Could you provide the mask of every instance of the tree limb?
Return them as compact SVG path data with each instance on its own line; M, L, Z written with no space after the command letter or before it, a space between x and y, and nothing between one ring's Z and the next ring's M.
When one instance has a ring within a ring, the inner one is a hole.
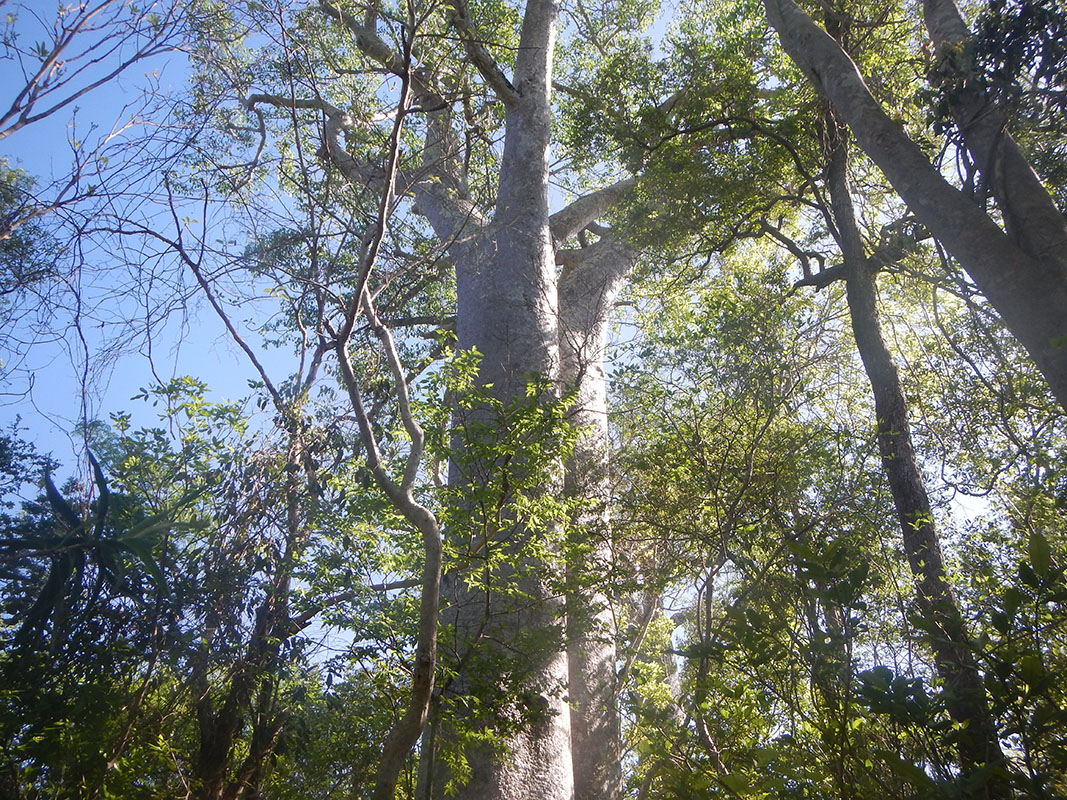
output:
M501 101L506 105L513 106L518 100L518 94L515 88L482 42L477 36L467 0L448 0L452 10L451 21L471 61Z
M784 49L847 122L861 148L878 165L915 216L962 264L1042 372L1061 405L1067 409L1067 348L1059 344L1067 333L1067 284L1059 266L1037 260L1016 244L971 198L947 182L917 144L887 114L869 90L855 64L836 42L791 0L763 0L769 21L778 33Z
M550 218L551 235L555 246L558 247L602 216L626 197L637 184L636 178L627 178L576 199L567 206L554 214Z
M319 0L319 8L326 15L340 22L344 28L354 35L356 44L359 50L377 62L388 71L398 76L407 74L407 65L404 59L379 37L373 29L364 25L353 16L327 0Z
M823 288L838 280L842 280L848 277L846 265L842 263L831 266L814 273L807 275L793 284L794 290L804 287L814 287L817 291Z

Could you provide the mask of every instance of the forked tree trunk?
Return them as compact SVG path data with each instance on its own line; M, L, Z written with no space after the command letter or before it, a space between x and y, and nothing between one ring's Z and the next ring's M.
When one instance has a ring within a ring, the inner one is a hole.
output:
M924 20L937 54L937 63L932 78L948 83L946 95L950 112L984 182L993 191L1007 232L1020 247L1047 270L1049 280L1067 281L1067 222L1007 129L1009 114L996 104L981 84L972 64L963 63L963 71L952 71L948 65L960 65L971 35L954 0L923 0Z
M478 378L504 406L525 400L529 379L537 377L556 383L559 377L557 289L548 197L550 118L549 98L554 30L558 8L555 0L531 0L526 4L514 74L515 96L506 107L506 126L494 220L457 257L457 347L463 351L477 350L481 355ZM514 708L486 710L526 718L514 729L488 722L499 742L466 748L469 776L455 796L475 800L571 800L574 791L570 752L570 714L566 699L567 665L562 643L563 606L552 584L557 565L517 556L532 533L512 519L500 542L485 542L485 548L503 548L504 564L490 569L487 589L468 589L455 573L446 580L444 623L454 626L459 658L469 657L454 685L459 703L468 702L477 683L492 684L502 663L520 671L523 696L504 698ZM451 483L462 487L478 477L454 467ZM488 411L474 412L474 423L492 421ZM492 474L501 464L485 463L474 468ZM452 735L443 729L437 737Z
M347 29L362 52L386 70L411 81L417 105L428 110L422 168L396 175L397 194L410 196L455 264L457 301L457 348L480 353L478 382L491 387L492 406L528 402L527 390L532 377L553 391L562 385L556 250L594 222L634 186L626 179L577 200L550 217L548 196L552 58L557 0L526 0L512 77L509 81L474 34L465 2L451 2L458 38L505 111L505 130L494 211L486 215L471 196L448 93L440 92L434 74L406 70L406 61L377 36L374 21L362 22L326 0L319 0L321 11ZM614 715L613 649L605 649L614 637L599 634L574 652L577 680L569 703L560 568L556 558L519 555L536 534L506 512L506 496L492 535L474 544L461 567L442 577L442 624L451 629L455 676L439 686L442 712L424 737L418 796L441 796L447 782L460 800L573 800L577 783L601 788L580 790L581 795L611 800L618 791L617 719ZM576 260L587 263L568 306L564 344L581 340L571 365L590 357L599 369L610 299L630 267L601 257L607 250L598 243ZM500 477L505 459L492 455L493 410L486 406L465 412L468 435L478 429L487 447L456 454L449 481L461 494ZM341 134L352 121L342 110L318 100L301 100L299 107L319 108L327 118L322 152L353 184L380 182L380 167L359 161L345 149ZM594 371L579 380L581 393L599 397L590 408L603 406L603 374ZM463 749L469 771L450 775L439 753ZM582 724L578 773L572 768L571 705ZM469 583L478 562L491 552L504 557L481 569L482 586ZM450 530L459 552L472 531ZM256 94L246 102L286 103L285 99ZM579 451L601 452L596 434ZM600 276L601 296L592 291L592 272ZM495 744L478 744L480 734L488 734ZM515 690L508 696L500 690L505 681ZM561 490L548 479L544 492ZM593 428L604 423L599 410ZM597 602L582 595L576 603Z
M783 47L850 127L861 149L876 163L914 214L964 267L1045 377L1059 403L1067 410L1067 283L1062 266L1059 238L1050 239L1035 226L1031 235L1011 238L971 197L950 185L898 123L889 118L867 88L854 63L838 44L791 0L763 0L769 21L778 33ZM1009 200L1009 208L1024 208L1022 199ZM1023 249L1025 239L1035 239Z

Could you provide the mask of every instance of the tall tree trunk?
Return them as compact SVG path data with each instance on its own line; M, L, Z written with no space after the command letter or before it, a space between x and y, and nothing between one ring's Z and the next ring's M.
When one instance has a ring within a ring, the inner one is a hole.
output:
M493 439L494 409L527 402L529 381L536 376L553 393L561 384L559 319L556 251L617 203L636 183L627 179L580 198L550 218L548 196L552 54L558 0L526 0L513 75L509 81L476 37L464 2L452 1L456 31L474 66L505 108L505 131L494 211L486 215L471 198L449 93L441 93L435 75L407 68L408 62L378 37L372 23L358 20L327 0L318 0L322 12L348 30L363 53L389 71L411 81L417 105L428 109L422 168L396 175L397 194L410 196L456 265L458 349L480 353L478 380L491 393L491 403L465 412L455 442L462 448L464 434ZM451 778L460 798L571 800L574 794L567 654L564 647L562 582L556 558L521 555L536 533L506 512L507 489L494 535L472 544L467 565L443 576L441 622L452 631L455 677L441 685L441 713L424 737L418 789L420 796L439 796ZM602 257L595 268L603 279L604 296L595 297L583 283L568 312L578 339L602 344L580 347L581 356L601 358L608 307L628 266ZM583 754L579 780L605 787L598 797L611 798L618 784L617 720L601 713L580 746ZM320 108L326 118L322 153L353 184L380 182L381 168L355 158L346 150L340 135L351 122L342 110L318 100L301 100L299 106ZM456 452L448 481L464 495L516 467L508 458L492 456L492 440ZM581 657L597 667L576 685L579 716L589 708L604 709L604 691L614 691L614 681L601 682L614 657L589 645ZM454 758L461 747L469 769L451 775L437 754L447 750ZM283 98L255 94L247 103L292 104ZM453 527L451 534L458 550L471 532ZM479 584L470 580L477 560L485 559ZM587 301L595 311L587 320L578 305ZM556 492L563 488L547 479L542 491ZM488 553L504 556L489 567ZM605 253L600 243L588 250Z
M582 565L572 570L572 596L568 598L568 694L571 707L572 757L576 800L617 800L622 792L620 725L616 693L616 631L611 599L602 587L580 588L583 581L601 580L610 573L613 564L608 503L607 464L608 451L607 392L604 358L612 306L637 257L629 247L606 238L587 248L558 254L564 268L559 281L561 377L564 386L575 394L574 409L568 421L582 432L574 451L565 464L565 494L585 501L576 523L580 540L571 543L581 552Z
M848 164L846 134L832 112L827 114L829 147L827 171L829 195L844 260L848 303L855 340L874 394L878 442L883 466L900 522L904 546L917 589L919 609L929 626L928 641L933 650L936 670L945 687L946 704L952 720L960 725L957 739L964 784L969 798L1011 798L1011 787L1003 773L1005 761L989 709L988 700L956 599L947 577L929 499L910 436L907 402L894 361L884 340L877 309L876 268L868 261L854 212L847 175ZM987 765L995 769L984 779L973 774Z
M1046 252L1041 240L1029 252L1014 241L969 196L950 185L898 123L891 120L871 94L850 57L791 0L763 0L770 23L777 31L784 49L849 125L860 147L877 164L914 214L965 268L1047 380L1057 400L1067 410L1067 282L1056 258L1047 260L1035 254Z
M550 119L549 99L554 31L558 7L555 0L528 0L525 10L514 74L515 95L507 105L505 136L494 219L457 258L457 346L462 351L477 350L481 355L478 382L491 386L492 397L505 406L525 400L529 380L536 376L555 383L559 376L557 290L548 198ZM484 588L466 588L462 576L450 575L443 588L452 605L443 613L444 621L454 627L459 657L470 657L454 686L461 704L476 682L492 684L502 662L522 676L522 697L505 698L523 719L518 726L488 724L501 740L495 746L477 745L466 749L469 776L455 796L480 800L571 799L574 791L570 752L570 714L566 699L567 665L562 643L563 602L552 586L556 563L535 563L519 555L532 533L512 519L502 542L486 542L485 547L505 547L504 564L492 568ZM454 465L451 482L462 487L478 477ZM502 467L499 463L477 464L477 472L493 475ZM485 408L469 418L475 424L493 421Z

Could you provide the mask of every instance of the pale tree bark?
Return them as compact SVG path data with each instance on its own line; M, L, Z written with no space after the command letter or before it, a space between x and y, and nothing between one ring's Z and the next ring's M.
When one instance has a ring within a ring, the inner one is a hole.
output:
M945 82L949 108L964 142L983 178L985 184L993 193L1002 215L1006 231L1021 248L1047 270L1049 280L1067 280L1067 221L1008 131L1009 116L1006 110L996 104L980 84L972 66L963 62L971 35L954 0L924 0L923 5L926 27L934 44L937 57L932 79Z
M555 381L559 368L555 266L549 223L548 194L550 128L549 85L558 4L553 0L529 0L525 9L513 79L515 94L506 105L505 137L500 167L496 207L490 225L456 256L457 304L457 347L463 351L477 350L481 355L478 378L504 406L524 400L531 377ZM506 565L492 568L484 588L467 589L462 575L449 575L444 588L450 604L442 617L453 629L460 659L470 659L453 685L458 707L478 683L493 695L492 663L501 658L522 672L523 696L502 699L517 706L512 712L526 717L519 729L496 734L503 742L466 748L469 777L455 796L483 800L517 800L522 797L567 800L573 796L569 710L564 696L567 677L566 656L561 647L562 599L553 587L557 564L516 562L531 533L513 519L498 533L504 541L483 543L487 557L491 548L504 548ZM478 479L477 473L495 474L503 464L467 464L468 474L454 464L450 481L459 487ZM475 414L467 423L492 422L488 414Z
M574 407L568 421L582 432L573 453L565 465L565 493L583 501L578 517L574 545L581 551L581 562L572 572L572 586L591 580L602 582L599 587L576 588L568 599L568 687L572 724L572 755L576 800L616 800L622 793L621 747L616 685L616 627L612 601L602 586L603 578L611 573L613 561L610 534L607 462L608 453L607 388L604 361L612 307L638 256L631 247L606 236L587 248L556 253L563 269L559 282L561 377L565 389L574 393Z
M411 73L415 103L430 110L421 171L396 176L397 193L410 195L455 264L457 288L457 346L480 352L479 381L491 385L494 398L505 404L525 397L528 379L537 375L553 381L558 375L555 269L548 215L549 83L557 6L553 0L530 0L525 11L513 79L509 81L492 62L490 54L471 33L472 22L463 4L454 4L456 26L474 62L506 106L506 128L495 212L488 221L469 198L449 103L437 92L433 75ZM443 623L453 628L459 675L447 688L448 700L462 710L475 683L494 684L494 674L471 674L505 656L523 669L525 696L505 699L516 709L488 708L488 712L529 713L533 724L500 735L497 747L477 746L466 749L469 777L455 786L457 797L508 798L537 797L567 799L572 796L569 711L564 699L566 660L561 644L562 599L551 594L550 565L511 564L509 575L493 574L486 590L467 588L464 575L453 571L442 579ZM371 20L359 20L324 0L320 8L350 32L359 48L389 73L408 74L404 61L377 36ZM322 154L350 180L361 183L378 179L373 166L355 160L341 144L341 133L353 123L338 109L324 108L327 118ZM439 795L452 776L427 753L423 789ZM485 548L503 546L518 552L527 533L514 525L500 536L505 542L485 542ZM450 482L461 488L477 478L453 464ZM435 725L433 740L446 742L456 734L443 723ZM539 631L546 645L530 650L523 635ZM467 720L460 710L461 724L493 726L483 715ZM524 598L520 603L512 592L492 592L503 582ZM492 463L479 465L471 473L500 468ZM481 412L471 422L489 422L488 411Z
M579 199L550 219L548 197L552 59L557 0L527 0L515 63L510 77L496 64L463 0L450 1L453 25L472 65L504 105L505 129L493 211L485 211L471 199L451 105L431 74L406 70L405 61L376 36L373 19L358 20L325 0L319 0L322 11L347 29L360 49L386 72L409 77L415 105L428 110L422 168L395 174L396 194L410 196L455 265L457 348L480 353L478 380L504 408L526 400L530 380L537 377L552 393L567 379L578 380L577 370L563 375L560 350L568 350L568 365L590 357L595 368L579 381L581 393L596 395L592 407L604 407L602 356L608 309L633 259L604 240L589 248L563 283L575 292L561 325L556 250L600 217L634 185L626 180ZM619 785L618 724L609 692L614 693L613 636L597 636L596 647L609 643L613 650L600 652L587 642L583 663L596 665L577 689L583 700L568 703L568 655L564 647L561 563L519 555L533 534L504 510L495 532L473 546L467 564L443 576L441 622L452 630L456 677L440 689L442 704L456 713L455 730L444 715L424 738L419 793L438 797L451 777L463 778L451 787L459 798L571 800L577 783L600 783L613 797ZM341 110L310 99L326 118L322 154L349 180L364 184L382 181L380 168L358 161L342 146L342 133L354 123ZM470 452L454 459L449 480L461 492L506 468L492 453L490 440L480 463L471 463ZM469 745L465 752L469 775L451 776L433 753L444 747L454 751L466 725L494 734L496 746ZM587 744L607 733L603 749L582 757L577 776L572 766L571 704L581 720L590 704L596 704ZM475 409L457 422L471 431L493 425L489 408ZM469 582L479 560L500 553L504 563L482 569L483 584ZM519 696L500 697L499 686L520 674ZM457 546L470 531L453 531ZM603 426L603 413L597 413L593 427ZM560 491L549 479L545 492ZM577 304L592 303L592 315Z
M867 88L855 64L832 37L819 27L791 0L763 0L769 20L778 33L784 49L849 125L861 149L876 163L913 213L963 266L1044 375L1058 401L1067 410L1067 281L1056 251L1061 247L1034 227L1035 243L1022 247L1025 237L1015 241L969 196L949 184L898 123L891 120ZM1011 199L1007 207L1023 210L1019 200Z
M358 424L369 469L381 490L423 539L425 562L409 693L401 715L386 738L372 797L388 800L433 710L447 707L424 741L418 791L439 797L451 779L451 796L481 800L571 800L575 796L561 554L527 555L537 533L506 506L512 496L506 492L491 530L464 555L460 544L472 531L451 530L460 563L442 576L443 551L438 520L415 496L424 436L412 412L401 359L368 283L398 198L408 197L432 230L456 272L456 331L458 349L479 353L478 379L492 399L456 422L484 440L474 454L455 453L449 481L460 495L516 466L493 452L494 410L528 402L532 379L552 401L565 379L578 383L582 397L589 397L592 435L580 449L603 458L604 386L602 359L608 312L634 257L624 248L603 239L577 259L566 284L573 289L562 346L570 348L568 376L561 373L557 249L591 225L634 187L628 179L590 194L549 218L550 92L558 0L526 0L512 77L505 75L480 37L465 0L449 0L452 24L471 64L504 107L504 138L492 211L479 207L469 191L456 97L440 87L455 84L456 63L435 75L431 66L413 67L417 20L411 5L398 52L377 35L381 22L372 6L361 19L326 0L318 5L380 73L400 78L401 86L387 160L358 158L346 146L346 136L361 123L320 95L252 92L241 103L256 118L263 143L268 135L261 107L320 112L322 143L316 154L345 182L381 191L377 220L361 237L358 273L333 318L322 318L317 359L333 350ZM610 800L619 793L618 721L614 709L614 634L605 621L579 650L579 717L590 720L584 742L598 749L583 756L577 781L600 787L582 794ZM379 448L349 350L359 318L377 336L396 388L394 397L410 444L401 475L395 476ZM421 166L401 165L403 119L417 109L426 121ZM449 627L454 659L447 683L436 685L438 623ZM452 755L471 738L483 743L465 746L466 774L450 776L432 754L443 745ZM533 491L560 493L562 481L547 476ZM583 595L578 602L598 604L593 618L600 621L598 598ZM483 558L482 584L469 580ZM277 400L278 392L260 368L265 385ZM578 375L586 358L594 368ZM258 367L250 349L235 338ZM499 687L515 688L509 697Z
M899 520L905 550L917 590L918 607L930 629L926 637L934 653L935 670L944 684L947 710L959 728L957 739L965 796L974 800L1011 798L1013 794L1004 769L1005 761L966 627L946 571L927 491L911 439L907 402L896 365L883 337L877 307L876 268L867 255L855 214L849 185L847 142L844 130L831 109L827 114L827 178L830 203L842 253L848 303L855 340L874 394L879 451ZM974 774L985 767L992 768L986 776Z

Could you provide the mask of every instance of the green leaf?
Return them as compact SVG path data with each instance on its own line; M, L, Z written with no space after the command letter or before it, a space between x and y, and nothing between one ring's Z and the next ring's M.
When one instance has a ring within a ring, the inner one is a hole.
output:
M1029 563L1024 561L1019 564L1018 573L1021 581L1026 585L1035 589L1041 587L1041 580Z
M886 749L878 749L874 751L881 757L889 768L900 777L907 780L919 789L928 789L936 787L936 783L922 768L911 762L904 759L897 753Z
M1010 618L1006 613L998 611L993 611L990 615L991 623L996 631L1006 635L1010 629Z
M1028 543L1028 551L1029 561L1035 573L1041 577L1046 577L1051 567L1051 552L1049 543L1046 537L1042 534L1036 531L1031 533Z
M50 472L45 472L44 476L46 495L53 510L70 532L74 532L81 528L82 524L81 520L70 505L58 490L52 480Z
M1016 587L1012 586L1005 590L1003 599L1004 613L1008 621L1014 617L1022 601L1023 597L1022 592Z
M749 787L749 781L747 777L740 773L731 773L718 778L723 785L732 792L739 794L745 793Z
M1019 661L1019 668L1023 678L1027 684L1033 687L1041 683L1045 676L1046 672L1041 660L1038 656L1030 654L1022 657Z
M74 558L68 550L62 553L52 562L46 583L27 614L15 638L15 644L22 645L28 643L34 634L44 629L49 619L52 618L71 585L77 566Z
M94 537L99 540L103 533L107 518L110 502L110 493L102 470L96 458L89 451L88 456L99 492L96 519L94 530Z
M125 549L135 555L161 591L165 594L169 594L169 588L165 578L154 557L150 543L143 538L125 537L120 540L115 540L116 545Z

